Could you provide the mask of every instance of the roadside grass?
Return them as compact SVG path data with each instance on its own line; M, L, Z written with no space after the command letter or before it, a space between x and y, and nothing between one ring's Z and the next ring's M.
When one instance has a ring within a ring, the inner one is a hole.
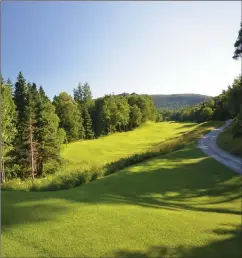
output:
M172 257L187 258L226 258L230 257L237 258L241 257L241 177L229 169L203 154L194 143L186 144L185 148L160 156L124 169L116 173L82 186L64 191L46 192L30 192L2 191L2 208L1 257L140 257L144 258L153 257L168 258Z
M220 148L223 149L228 152L237 156L238 156L242 157L242 137L239 137L233 138L232 134L232 130L231 126L229 127L224 129L224 131L220 133L217 139L217 143Z
M34 182L30 179L23 181L19 179L12 180L7 182L2 186L2 190L12 190L35 191L53 191L72 188L82 185L116 172L124 168L151 158L172 152L184 148L189 143L197 139L214 128L222 125L224 122L207 122L202 124L180 123L164 123L167 132L170 133L166 135L172 135L168 128L174 131L173 136L153 145L149 144L149 148L147 147L143 152L139 152L129 156L124 154L124 158L118 160L114 160L117 144L113 144L114 135L103 138L108 142L112 143L115 147L113 151L106 149L103 147L106 151L107 157L112 157L114 161L108 163L103 160L103 166L97 164L94 159L89 165L84 163L80 168L71 167L73 168L61 173L59 172L44 178L36 179ZM152 123L139 128L136 132L135 136L139 135L140 131L143 133L144 129L146 133L153 127L157 130L161 125ZM135 142L135 137L128 132L129 142ZM180 129L182 128L187 127L192 128L185 132ZM87 141L81 143L95 143L95 139L94 141ZM173 128L179 125L178 132ZM97 160L99 155L97 151L95 154ZM125 135L125 133L114 136L118 139L118 135ZM92 146L95 150L95 145ZM121 140L120 142L122 149L122 147Z

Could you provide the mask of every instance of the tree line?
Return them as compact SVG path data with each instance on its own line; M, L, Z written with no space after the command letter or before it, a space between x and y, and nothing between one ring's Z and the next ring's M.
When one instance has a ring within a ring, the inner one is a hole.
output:
M164 118L164 119L180 121L188 121L203 122L211 120L225 120L233 118L232 131L234 137L238 137L242 136L242 76L240 75L234 79L232 86L228 86L228 89L223 91L220 95L213 98L208 99L201 103L193 106L192 107L182 108L174 112L168 111L166 110L161 112ZM242 57L242 24L241 22L237 40L234 45L235 49L233 57L236 60Z
M17 177L22 179L30 177L33 179L50 173L54 173L61 164L60 149L62 144L85 139L91 139L117 132L129 131L139 126L148 120L157 121L161 119L151 97L147 95L128 94L112 95L105 95L104 97L93 99L91 90L88 83L80 84L73 90L73 96L63 91L51 101L41 85L39 89L35 83L27 83L22 73L20 72L14 85L8 79L6 82L1 78L1 144L1 181L4 182L6 177L11 178Z
M240 112L240 107L242 103L242 94L241 75L234 79L233 85L228 87L228 89L223 91L220 95L209 99L205 101L194 106L180 109L177 111L169 114L170 119L178 121L188 121L203 122L211 120L218 120L222 121L236 117Z
M232 86L228 86L228 89L223 91L221 94L215 97L208 99L203 102L190 107L182 108L174 111L168 110L161 110L160 112L164 120L183 121L191 121L199 123L212 120L224 121L228 119L233 119L232 127L233 137L242 137L242 76L240 75L234 79Z

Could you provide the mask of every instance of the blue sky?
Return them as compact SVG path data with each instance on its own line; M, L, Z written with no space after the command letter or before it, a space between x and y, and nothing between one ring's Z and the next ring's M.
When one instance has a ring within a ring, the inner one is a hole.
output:
M50 98L64 90L72 95L73 88L77 86L78 82L89 82L94 97L99 97L105 94L114 93L130 92L153 94L196 93L215 96L226 88L241 71L241 63L232 59L234 49L233 45L237 37L241 16L241 5L240 1L228 2L173 2L150 2L2 2L2 74L5 80L9 77L14 83L20 70L28 81L33 82L43 86Z

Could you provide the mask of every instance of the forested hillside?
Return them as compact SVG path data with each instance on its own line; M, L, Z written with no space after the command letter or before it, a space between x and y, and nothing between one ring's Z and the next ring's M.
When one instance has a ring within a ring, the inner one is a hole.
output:
M223 92L218 96L209 99L199 104L189 107L182 108L170 114L170 119L178 121L191 121L202 122L212 120L224 120L237 117L241 113L242 97L242 92L241 75L234 79L232 86L229 86L227 90L223 90Z
M30 177L34 178L43 176L44 174L54 173L61 163L60 152L61 144L84 139L91 139L117 132L129 131L139 126L146 121L158 121L160 118L156 108L150 96L133 94L125 96L104 95L106 96L93 100L90 87L87 82L83 85L79 84L73 91L73 96L72 96L63 91L51 101L45 93L43 87L39 87L34 83L27 83L21 71L14 86L10 80L6 82L1 78L2 110L2 122L1 126L2 146L1 178L3 182L7 178L13 178L17 177L22 179Z
M176 110L180 108L194 105L204 101L205 100L211 97L209 97L209 96L197 94L172 94L170 95L151 95L152 98L157 108L164 109L172 110Z

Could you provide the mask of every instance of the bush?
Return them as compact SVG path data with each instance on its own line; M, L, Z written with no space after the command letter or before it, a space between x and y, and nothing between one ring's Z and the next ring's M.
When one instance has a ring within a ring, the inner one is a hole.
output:
M12 179L17 178L19 170L20 171L21 171L21 167L17 164L16 164L9 163L5 164L5 176L7 180L8 180Z
M43 168L43 173L44 175L48 174L52 174L56 173L56 172L60 166L60 163L54 160L51 161L46 163L44 163Z
M240 114L236 116L232 123L232 133L234 138L241 137L242 135L242 111Z

